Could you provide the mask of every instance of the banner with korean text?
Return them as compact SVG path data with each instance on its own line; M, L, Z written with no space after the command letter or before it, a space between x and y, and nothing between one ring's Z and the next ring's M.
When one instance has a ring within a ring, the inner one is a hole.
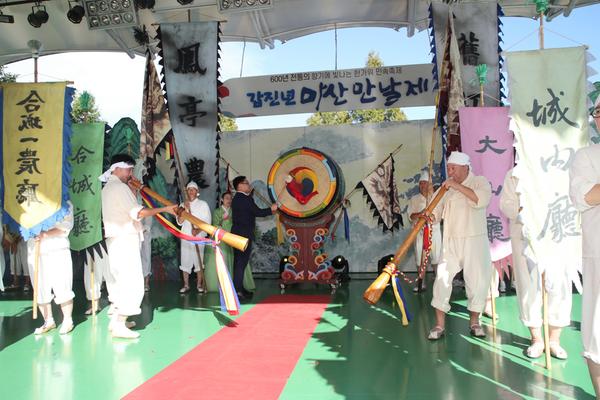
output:
M513 134L509 130L508 107L464 107L459 110L459 115L461 127L461 144L463 152L470 156L472 169L475 175L485 176L491 184L493 196L487 209L487 218L488 238L490 242L491 257L493 262L500 260L510 255L512 251L509 232L508 221L499 208L499 199L506 172L513 167L514 159Z
M435 105L435 93L432 78L432 63L415 65L363 68L328 71L320 71L293 73L230 79L224 82L219 91L223 113L230 117L242 117L276 115L298 113L328 112L363 109L378 109Z
M69 159L72 170L72 179L69 185L70 198L73 204L74 225L69 235L71 250L80 251L102 241L101 216L101 182L96 178L102 174L104 139L104 123L99 123L73 124L72 129L71 148L73 153Z
M69 87L64 83L13 83L0 85L0 133L2 137L2 169L4 209L5 221L20 231L25 240L52 227L56 222L62 220L68 211L68 185L70 178L70 167L67 161L70 154L71 123L70 118L71 105L74 89Z
M577 211L569 198L569 167L577 150L588 143L588 110L586 106L586 56L584 47L514 52L507 53L511 115L516 142L517 164L513 173L519 180L517 191L520 195L522 209L521 216L525 227L524 234L527 244L524 254L536 263L540 272L544 270L551 286L554 277L568 272L573 278L575 268L581 266L581 235Z

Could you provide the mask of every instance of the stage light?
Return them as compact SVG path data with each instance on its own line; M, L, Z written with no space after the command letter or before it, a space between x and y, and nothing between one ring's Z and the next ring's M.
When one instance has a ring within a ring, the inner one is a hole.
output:
M39 28L41 27L41 25L47 22L49 18L49 16L46 10L45 6L37 4L36 6L32 6L32 12L28 15L27 19L29 23L32 27Z
M350 280L349 271L349 264L345 257L339 255L334 257L331 264L341 282L345 282Z
M279 267L279 274L281 275L283 273L285 266L288 262L288 256L284 256L280 258Z
M14 16L10 15L3 14L2 10L0 10L0 23L14 23Z
M383 257L378 261L377 268L378 275L382 273L384 268L388 263L393 261L394 257L394 255L392 254L390 254Z
M188 5L192 3L193 3L194 0L177 0L178 3L182 5Z
M74 2L69 1L69 10L67 13L67 17L69 21L75 24L79 24L82 20L85 14L85 10L84 9L81 5L77 4L73 7L72 3L77 3L77 1L72 1Z
M272 0L218 0L219 10L220 13L237 12L242 12L253 11L272 8L274 1ZM181 2L180 0L177 1Z
M137 15L133 0L82 0L84 7L89 30L96 30L113 29L138 26ZM143 0L145 7L151 6L150 8L154 6L154 0Z

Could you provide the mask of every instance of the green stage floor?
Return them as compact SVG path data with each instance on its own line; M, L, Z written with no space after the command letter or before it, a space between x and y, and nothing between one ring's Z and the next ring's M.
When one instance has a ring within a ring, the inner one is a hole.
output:
M523 355L528 343L528 331L519 321L515 293L500 297L496 302L500 318L494 333L487 318L482 319L489 335L483 340L468 336L468 316L463 289L455 289L446 337L438 342L428 342L425 337L433 321L433 313L430 306L431 284L427 293L415 295L405 287L405 294L413 320L408 327L402 327L390 293L386 292L377 306L369 306L362 301L362 293L371 281L355 279L335 293L280 395L280 399L548 399L593 399L593 391L581 352L580 329L580 295L573 295L572 325L563 332L563 345L570 355L567 361L553 360L550 374L543 367L544 359L530 360ZM155 283L144 299L142 314L135 319L142 336L138 341L113 340L107 331L108 319L105 307L96 318L82 316L86 306L81 291L77 293L74 315L76 326L71 334L62 337L56 330L40 337L32 335L33 329L42 323L31 320L31 303L22 292L8 292L0 296L0 399L88 400L121 398L221 329L232 319L220 312L218 294L201 295L194 293L179 296L177 283ZM242 305L242 314L270 295L279 293L277 280L257 280L258 290L251 303ZM328 287L304 286L288 288L287 294L328 294ZM196 399L219 398L213 394L198 393ZM255 365L269 364L269 353Z

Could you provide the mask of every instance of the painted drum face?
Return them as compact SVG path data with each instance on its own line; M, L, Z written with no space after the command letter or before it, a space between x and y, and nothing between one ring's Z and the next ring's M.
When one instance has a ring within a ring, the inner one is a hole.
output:
M288 151L275 161L270 170L268 177L268 186L270 199L277 203L281 211L291 217L302 219L319 216L343 199L344 191L343 175L340 168L330 157L316 150L308 148L300 148Z

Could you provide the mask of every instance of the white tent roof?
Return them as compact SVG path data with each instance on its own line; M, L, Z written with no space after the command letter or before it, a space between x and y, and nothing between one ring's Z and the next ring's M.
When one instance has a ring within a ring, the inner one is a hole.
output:
M152 39L159 23L210 20L222 21L222 41L245 41L258 42L264 47L273 47L277 39L282 42L313 33L337 28L358 27L386 27L394 29L407 28L407 37L427 27L429 1L421 0L269 0L273 7L261 10L224 13L219 13L219 3L228 0L196 0L186 6L182 6L175 0L156 0L154 10L138 10L139 23L145 26ZM42 42L42 55L64 52L81 51L125 51L131 56L144 53L144 48L135 41L132 28L89 31L85 19L79 24L70 23L66 16L69 6L67 0L41 0L49 15L49 21L38 28L31 27L26 19L33 5L26 0L0 0L0 11L6 15L14 15L14 24L0 23L0 65L31 57L32 51L27 44L32 39ZM536 7L525 0L499 0L506 16L534 17ZM550 0L549 19L561 14L568 15L572 9L600 2L600 0ZM238 0L242 2L254 3L262 0Z

